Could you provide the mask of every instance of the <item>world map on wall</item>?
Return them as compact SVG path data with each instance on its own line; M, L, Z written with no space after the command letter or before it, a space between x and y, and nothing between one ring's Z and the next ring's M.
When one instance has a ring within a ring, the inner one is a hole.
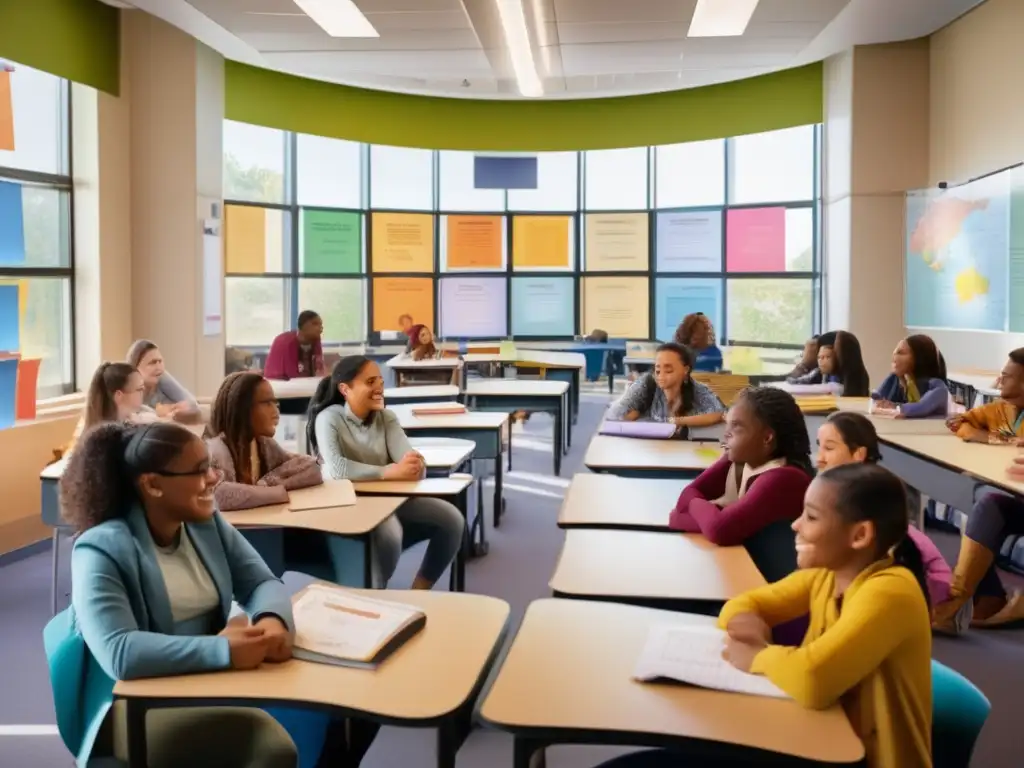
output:
M1007 316L1006 276L1009 268L1010 238L1010 188L1007 174L1000 174L948 190L929 190L908 194L906 202L906 324L911 327L970 329L1001 331L1006 330Z

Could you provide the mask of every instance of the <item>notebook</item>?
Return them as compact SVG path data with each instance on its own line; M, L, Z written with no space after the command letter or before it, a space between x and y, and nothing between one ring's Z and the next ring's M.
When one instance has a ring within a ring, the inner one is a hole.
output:
M714 690L777 698L789 698L783 691L765 677L742 672L721 657L727 635L715 626L658 624L651 627L644 647L634 669L634 679L645 682L671 680Z
M410 638L425 627L426 614L417 607L390 601L374 599L346 589L322 584L312 584L301 591L292 602L295 627L293 654L296 658L319 663L360 668L375 668Z
M289 509L294 512L316 510L337 507L352 506L356 505L356 496L354 486L350 480L343 479L341 480L328 480L320 485L302 489L291 492L289 496Z
M803 414L817 414L830 413L838 410L838 401L836 397L831 395L820 395L812 396L795 396L795 400Z
M463 414L467 412L465 405L455 402L449 403L438 403L429 405L412 407L411 411L414 416L444 415Z
M636 438L651 439L668 439L673 437L678 429L675 425L667 423L644 421L609 421L602 424L599 434L606 435L612 435Z

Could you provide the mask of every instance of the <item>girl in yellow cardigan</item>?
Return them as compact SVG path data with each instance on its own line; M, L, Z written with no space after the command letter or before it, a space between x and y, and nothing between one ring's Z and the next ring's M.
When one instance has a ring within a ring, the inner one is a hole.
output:
M869 768L931 768L931 632L925 575L919 552L908 537L907 503L902 482L885 469L873 464L848 464L820 473L808 489L802 516L793 523L800 570L782 580L727 602L718 621L730 636L723 655L738 669L766 676L803 706L822 709L840 702L864 744ZM810 613L810 626L800 648L772 645L770 628Z

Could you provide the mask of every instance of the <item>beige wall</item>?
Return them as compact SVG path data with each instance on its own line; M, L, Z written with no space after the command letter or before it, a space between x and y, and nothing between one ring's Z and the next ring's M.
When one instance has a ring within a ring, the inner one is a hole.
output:
M1024 161L1024 45L1020 42L1024 28L1024 0L989 0L973 11L932 37L930 63L930 144L928 178L933 185L941 181L959 182ZM936 339L951 366L1000 369L1009 349L1024 345L1024 334L947 331L927 331Z

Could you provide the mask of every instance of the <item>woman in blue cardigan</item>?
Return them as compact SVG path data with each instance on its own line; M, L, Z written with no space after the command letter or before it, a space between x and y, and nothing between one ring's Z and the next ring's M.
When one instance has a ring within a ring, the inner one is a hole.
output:
M217 511L213 493L219 478L203 441L184 428L167 422L135 426L108 422L88 431L69 462L61 481L61 512L78 533L72 556L72 613L65 635L55 642L50 626L46 638L61 736L83 766L92 753L125 758L125 710L113 701L114 681L235 669L246 670L290 659L294 628L288 591L246 541ZM152 710L145 723L151 768L192 764L235 768L293 768L298 764L297 749L286 731L266 712L253 708L208 707ZM355 723L331 719L318 766L355 765L347 736ZM82 675L61 674L60 667L78 648ZM227 621L234 599L248 614L240 621Z
M927 335L911 335L900 341L892 355L892 372L872 394L875 410L891 412L896 418L914 418L945 417L948 411L949 395L945 362L934 341Z

